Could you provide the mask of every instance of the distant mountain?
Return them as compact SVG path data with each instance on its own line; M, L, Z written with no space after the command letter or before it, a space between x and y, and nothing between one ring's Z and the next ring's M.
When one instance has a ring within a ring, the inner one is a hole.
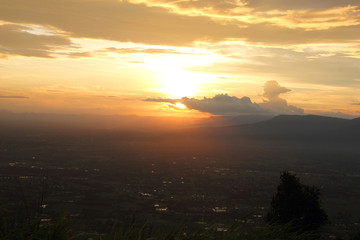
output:
M352 120L314 115L280 115L267 120L252 124L233 126L235 127L226 128L225 132L233 131L233 135L243 136L260 139L292 141L320 141L336 141L349 140L354 141L360 139L360 117Z
M351 122L358 124L360 124L360 117L358 118L352 119Z
M216 127L233 126L247 124L255 123L271 119L271 118L275 116L271 115L239 115L237 116L214 116L207 118L206 118L202 121L198 123L198 127Z
M269 120L258 123L252 124L253 127L270 131L283 131L295 133L296 132L302 132L311 131L312 133L319 132L317 133L331 131L340 128L351 122L351 120L339 118L329 117L314 115L279 115Z

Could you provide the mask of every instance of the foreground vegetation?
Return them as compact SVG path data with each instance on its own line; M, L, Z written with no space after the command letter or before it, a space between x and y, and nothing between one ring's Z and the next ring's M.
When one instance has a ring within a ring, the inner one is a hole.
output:
M66 240L70 239L77 240L93 239L102 240L148 240L152 239L163 240L194 240L198 239L219 240L241 240L286 239L290 240L311 239L318 239L316 232L307 232L297 231L292 224L276 225L255 225L247 223L235 223L230 228L225 231L220 231L215 227L206 228L206 229L189 230L183 225L171 231L161 231L161 229L156 229L152 228L151 223L146 223L141 227L137 227L133 224L126 226L121 226L116 224L106 233L102 234L80 233L76 233L72 230L71 225L66 219L65 216L59 217L57 221L53 222L49 222L44 224L40 222L26 223L22 225L11 223L3 216L1 220L0 235L0 240Z

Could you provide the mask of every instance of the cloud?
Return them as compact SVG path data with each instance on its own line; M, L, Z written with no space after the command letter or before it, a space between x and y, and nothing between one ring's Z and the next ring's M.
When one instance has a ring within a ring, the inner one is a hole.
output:
M93 57L93 53L89 52L75 52L71 53L67 53L66 55L71 58L82 58Z
M150 102L160 102L171 103L173 104L177 102L178 102L182 101L178 99L164 98L146 98L148 99L144 99L143 101Z
M191 68L192 71L205 72L217 74L230 74L234 76L238 76L244 73L251 76L257 76L261 75L265 78L270 75L285 79L289 79L293 82L310 85L314 84L318 85L356 87L360 87L360 81L356 80L360 77L360 60L359 56L360 48L359 44L340 44L302 45L287 49L278 47L244 46L241 44L229 43L229 45L214 44L214 49L218 49L223 54L229 57L232 61L224 62L226 61L218 62L208 66L196 66Z
M360 31L360 25L352 26L347 26L337 27L333 29L329 30L310 30L298 28L288 28L283 26L275 25L271 23L259 23L248 25L247 29L242 29L238 30L242 35L242 39L247 42L252 43L259 43L271 45L290 45L297 44L320 43L332 43L347 42L356 41L357 37L355 33Z
M354 6L358 5L358 0L348 0L345 2L342 0L335 0L317 1L309 0L295 1L273 0L195 0L156 0L129 0L130 2L137 3L143 3L152 6L158 6L175 10L192 10L193 14L197 13L196 10L206 12L230 13L233 15L250 11L253 10L265 12L271 10L286 10L323 9L341 7L352 5Z
M258 105L264 108L280 114L303 114L304 110L288 104L286 100L280 97L280 94L286 93L291 91L291 90L284 87L281 87L278 82L277 82L273 80L271 81L267 81L264 86L264 92L262 96L267 99L262 103Z
M178 99L164 98L149 98L142 100L148 102L166 103L167 107L170 108L177 110L182 110L186 109L186 106L182 103L182 99Z
M339 2L333 6L323 5L331 8L312 9L313 4L308 0L305 9L295 10L258 11L251 6L251 1L246 5L244 1L234 0L227 1L223 0L219 1L210 0L190 1L136 0L137 5L127 1L106 0L102 1L84 0L65 0L61 1L45 0L30 1L26 0L0 0L0 5L2 9L0 20L16 23L49 26L76 38L87 38L112 40L122 42L131 42L162 45L189 45L197 41L218 42L230 39L236 39L254 43L273 44L290 44L314 42L320 43L324 42L357 41L360 28L359 5L344 6ZM281 7L280 0L273 8Z
M95 97L104 98L117 98L117 96L109 95L110 96L98 95Z
M146 48L142 49L140 48L119 48L109 47L111 48L107 48L103 51L108 52L113 52L121 54L134 54L138 53L153 54L190 54L187 52L183 52L172 49L168 49L150 48Z
M355 26L360 24L360 20L359 16L360 10L359 6L353 6L349 5L345 6L331 8L327 9L317 9L309 8L311 9L291 10L281 11L277 10L268 12L260 12L256 14L262 20L258 23L265 22L281 26L292 29L296 29L299 28L307 30L326 30L334 28L339 27Z
M12 55L17 55L33 57L39 57L50 58L53 50L66 47L70 47L71 41L65 37L59 36L47 35L43 35L33 34L28 32L29 29L25 27L20 25L10 24L0 25L0 52L4 57Z
M131 2L136 3L141 3L145 4L149 6L156 6L166 8L174 12L183 14L196 15L210 15L216 13L230 14L235 12L240 9L244 10L248 9L244 6L247 4L240 0L195 0L197 1L189 0L184 0L180 1L176 0L130 0Z
M202 99L189 98L185 97L181 99L181 103L184 104L187 108L197 110L201 112L207 112L216 115L244 115L267 114L272 113L262 108L257 104L252 102L249 97L245 97L239 98L234 96L230 96L226 94L218 94L211 98L207 98L205 97Z
M209 98L205 97L202 99L184 97L180 99L160 98L150 98L144 99L144 101L153 102L162 102L169 103L168 107L173 107L177 109L182 109L173 104L181 103L189 109L192 110L196 110L202 112L206 112L215 115L231 116L238 115L265 115L288 114L303 114L305 110L288 104L286 100L280 97L280 94L290 92L291 90L281 86L275 81L269 81L265 83L263 96L265 99L263 103L258 103L252 102L250 98L245 96L241 98L234 96L230 96L227 94L219 94Z
M143 4L131 4L124 1L106 0L102 1L84 0L65 0L61 1L49 0L38 0L34 2L26 0L0 0L2 12L0 16L0 20L19 23L27 23L50 26L65 32L73 37L82 38L104 39L125 42L132 42L163 45L186 45L198 40L219 41L227 37L237 37L238 24L229 24L225 25L218 23L207 17L199 17L184 16L172 13L163 8L155 7L149 7Z
M273 80L271 81L267 81L264 86L264 92L262 96L263 96L269 100L270 101L276 101L280 98L279 97L280 94L290 92L291 90L284 87L281 87L278 82L277 82Z
M249 7L258 9L263 11L268 10L281 9L279 10L299 9L301 10L305 8L310 8L314 9L318 8L323 9L328 8L332 8L340 6L352 5L356 5L358 4L358 0L348 0L345 2L342 0L335 0L317 1L309 0L295 1L273 0L246 0L247 6Z
M9 96L4 95L0 95L0 98L15 99L26 99L30 97L22 96L18 96L12 95L14 96L9 95Z
M218 21L225 23L233 22L237 22L244 25L244 23L251 24L269 23L275 25L293 29L300 28L307 30L313 29L322 30L342 26L348 26L359 25L359 4L354 0L349 1L345 4L340 1L315 1L307 0L294 3L294 1L272 0L247 0L196 0L198 1L186 0L179 1L173 0L131 0L131 2L138 3L142 3L151 6L161 7L168 9L172 12L188 16L206 16Z

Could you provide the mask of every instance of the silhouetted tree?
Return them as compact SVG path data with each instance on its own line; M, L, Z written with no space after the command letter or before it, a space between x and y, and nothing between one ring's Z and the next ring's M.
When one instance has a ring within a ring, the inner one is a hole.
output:
M280 183L277 188L277 192L272 199L270 209L266 217L267 221L272 224L282 224L291 223L297 230L306 231L317 231L320 227L326 223L328 218L327 215L320 205L320 190L314 186L308 186L301 183L294 173L292 174L286 171L282 171L280 178Z

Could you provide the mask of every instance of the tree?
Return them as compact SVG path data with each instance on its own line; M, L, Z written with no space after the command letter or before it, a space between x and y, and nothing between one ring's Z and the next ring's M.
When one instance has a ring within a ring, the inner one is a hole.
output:
M295 227L297 231L317 231L320 227L326 223L328 218L327 215L321 206L320 199L320 191L317 187L305 185L301 183L294 173L292 174L286 171L283 171L280 176L280 183L277 188L277 192L272 199L270 209L266 217L267 221L272 224L286 224L290 223Z

